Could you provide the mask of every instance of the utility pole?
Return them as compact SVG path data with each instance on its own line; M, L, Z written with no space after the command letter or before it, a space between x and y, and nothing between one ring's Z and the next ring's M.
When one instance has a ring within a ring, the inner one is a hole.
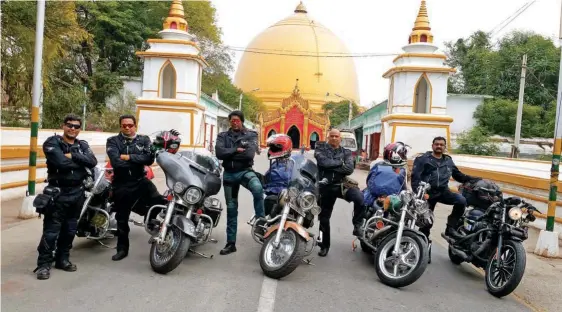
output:
M558 192L557 185L559 181L559 166L561 157L562 141L562 122L561 118L562 94L562 59L561 59L559 71L558 91L557 96L557 102L554 139L554 143L552 159L548 208L547 213L546 230L541 230L534 252L536 254L548 257L558 257L560 252L559 247L559 233L555 232L554 229L556 210L557 190ZM562 4L561 6L560 27L559 38L561 53L562 57Z
M516 126L514 144L512 145L511 158L518 158L520 153L519 146L521 133L522 115L524 101L525 81L526 77L527 61L527 54L523 54L522 67L520 82L519 99L517 113Z
M32 98L30 141L29 167L28 180L28 195L35 195L36 179L36 169L38 137L39 119L39 113L41 101L42 79L42 66L43 44L44 27L45 7L45 0L39 0L37 3L37 20L35 42L35 47L34 64Z

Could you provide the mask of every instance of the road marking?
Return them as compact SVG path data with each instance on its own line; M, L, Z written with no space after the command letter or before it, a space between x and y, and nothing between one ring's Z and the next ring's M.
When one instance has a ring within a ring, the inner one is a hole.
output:
M262 283L261 291L258 305L257 312L272 312L274 311L276 291L278 280L274 279L264 276L264 279Z

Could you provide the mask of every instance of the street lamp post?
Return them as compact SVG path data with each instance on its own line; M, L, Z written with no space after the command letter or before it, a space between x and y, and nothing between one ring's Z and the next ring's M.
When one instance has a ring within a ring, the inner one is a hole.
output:
M239 97L239 103L238 110L241 111L242 107L241 108L242 104L243 93L241 93ZM250 91L251 92L252 92L260 90L260 88L256 88Z

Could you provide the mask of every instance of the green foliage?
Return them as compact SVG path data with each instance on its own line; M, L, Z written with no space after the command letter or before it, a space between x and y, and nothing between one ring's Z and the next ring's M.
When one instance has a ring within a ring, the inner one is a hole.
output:
M135 52L148 48L146 39L157 38L170 9L171 1L48 1L46 7L43 70L44 93L43 98L43 127L59 126L62 112L81 113L82 103L87 103L88 111L97 116L104 113L113 114L106 107L107 99L117 95L123 86L120 76L140 76L143 68L142 59L136 56ZM36 15L36 2L8 1L2 4L2 66L3 116L2 125L26 125L31 103ZM210 66L203 71L203 90L209 95L218 89L222 99L233 107L237 107L240 90L233 85L228 75L233 70L231 54L222 46L221 31L217 24L215 7L208 1L183 1L189 31L197 36L204 56ZM256 113L262 103L250 95L245 95L243 102L244 111L254 122ZM113 128L109 122L100 121L103 129ZM88 88L87 99L83 92L84 85Z
M475 110L474 117L480 127L490 133L509 137L513 137L515 133L517 110L518 103L514 101L503 99L487 100ZM544 137L550 137L554 134L555 107L554 102L550 104L545 112L542 107L524 104L523 109L521 129L521 138ZM542 121L547 114L546 122Z
M460 134L457 138L457 152L463 154L476 155L495 156L499 151L499 147L491 141L487 134L485 130L479 127L473 127L470 131L466 131Z
M347 121L349 116L349 101L344 100L339 102L328 102L324 105L324 109L325 113L329 115L330 121L332 127L336 127L343 123ZM358 105L354 102L352 102L352 118L356 117L360 113Z
M124 99L121 96L117 97L117 101L114 105L106 107L100 112L95 112L88 115L86 126L86 130L93 131L115 132L119 132L120 128L118 116L128 114L135 115L136 104L135 103L135 97L129 93Z
M449 82L448 91L452 93L483 94L495 96L497 100L488 102L478 109L475 115L480 125L493 134L508 136L514 136L517 101L519 97L521 67L523 55L527 53L527 72L525 86L524 101L525 105L523 114L522 131L522 137L551 137L553 133L555 111L552 106L556 99L560 58L559 50L550 39L531 32L514 31L500 39L497 44L493 44L488 33L477 31L466 39L462 38L454 42L446 43L448 59L447 64L458 69L459 73L453 76Z

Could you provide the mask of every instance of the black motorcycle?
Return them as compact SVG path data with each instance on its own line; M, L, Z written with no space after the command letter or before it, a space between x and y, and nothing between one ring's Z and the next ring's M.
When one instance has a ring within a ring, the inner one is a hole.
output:
M492 183L485 181L490 187L473 187L467 182L459 188L469 203L469 207L462 218L458 229L459 237L448 237L444 233L440 234L449 242L448 254L450 259L454 264L459 265L463 262L467 262L485 270L485 279L487 288L490 294L499 298L507 295L514 291L521 281L524 274L526 263L526 253L522 242L528 238L528 224L537 218L533 215L539 211L532 205L517 197L504 198L499 188ZM479 205L471 206L472 198L491 203L486 209Z

